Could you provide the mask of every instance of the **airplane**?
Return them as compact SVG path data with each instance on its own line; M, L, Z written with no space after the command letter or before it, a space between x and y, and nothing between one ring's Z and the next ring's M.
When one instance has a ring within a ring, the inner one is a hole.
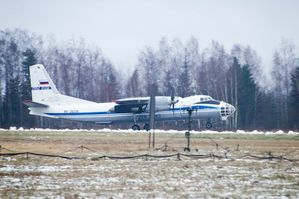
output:
M30 66L30 79L32 94L32 101L23 102L27 105L31 115L33 115L77 121L92 122L99 124L112 124L124 122L129 123L133 123L132 128L134 130L140 130L139 123L144 123L144 129L149 131L149 124L148 126L150 107L150 97L139 97L119 99L114 102L98 103L61 94L56 87L46 70L44 66L40 64ZM206 120L206 128L210 129L213 126L211 122L211 118L219 118L224 120L233 115L235 111L235 107L225 102L216 100L207 95L197 95L181 98L183 97L177 97L173 96L155 96L155 121L182 120L187 120L192 111L191 119Z

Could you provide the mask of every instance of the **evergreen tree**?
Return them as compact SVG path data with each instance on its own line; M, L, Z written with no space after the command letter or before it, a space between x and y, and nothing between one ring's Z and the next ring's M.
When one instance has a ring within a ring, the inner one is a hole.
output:
M5 99L4 108L5 106L5 111L6 115L5 120L6 127L17 126L15 127L20 127L20 122L21 108L20 103L21 105L21 98L20 83L19 78L18 76L9 80L9 82L7 83ZM9 96L9 100L8 98Z
M37 60L35 56L35 52L30 49L28 49L23 53L24 59L22 63L23 80L22 85L22 99L24 100L28 99L27 100L31 98L31 93L30 78L29 67L37 63Z
M18 72L19 52L20 52L18 44L14 41L8 41L7 44L5 54L2 55L1 59L3 60L3 64L5 72L4 77L5 75L5 93L3 106L4 114L4 125L5 127L16 126L16 121L12 118L16 117L14 115L17 111L18 113L19 105L18 103L16 107L17 96L18 98L19 96L20 95L16 93L19 86Z
M2 77L6 76L3 74L5 74L3 64L3 60L2 58L4 50L3 50L5 46L5 40L1 38L1 31L0 33L0 128L4 123L4 115L3 104L3 100L4 94L3 96L4 83L4 79L6 79Z
M36 52L30 49L28 49L23 53L24 59L22 63L22 68L23 80L21 86L21 104L23 101L30 100L31 98L31 89L30 78L29 67L37 63L37 60L35 56ZM33 127L35 123L35 120L34 116L29 115L28 107L23 104L21 105L20 124L20 125L26 127Z
M273 92L269 92L261 91L258 94L257 98L258 98L256 106L256 111L257 109L256 116L256 129L262 129L260 130L271 129L276 129L277 127L277 122L276 122L278 118L276 108L275 100Z
M297 67L295 71L293 73L291 79L291 83L290 102L290 112L289 110L290 118L290 127L293 129L299 129L299 119L298 121L299 115L299 67Z
M238 126L241 128L252 128L254 124L255 112L255 102L257 86L256 86L249 70L249 66L248 65L244 65L241 69L241 73L239 73L238 82L238 96L237 94L238 100L238 111L239 109Z

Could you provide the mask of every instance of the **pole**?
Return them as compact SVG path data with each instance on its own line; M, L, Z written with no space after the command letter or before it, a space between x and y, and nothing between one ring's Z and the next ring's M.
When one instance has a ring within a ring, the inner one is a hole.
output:
M152 132L153 130L153 135L152 148L155 148L155 130L153 128Z
M155 95L153 91L153 88L152 90L150 100L150 130L152 133L153 134L152 139L152 146L154 149L155 145L155 134L154 130L155 126Z
M188 130L185 134L185 136L187 139L187 145L185 149L183 150L186 151L190 152L191 148L190 150L190 140L191 134L190 136L191 126L191 121L192 109L188 110Z
M149 130L149 134L148 147L151 148L151 130Z
M152 146L154 149L155 145L155 134L154 130L155 126L155 94L154 85L151 86L150 104L149 123L150 130L149 133L149 147L150 149L151 141L151 133L153 134L152 139Z

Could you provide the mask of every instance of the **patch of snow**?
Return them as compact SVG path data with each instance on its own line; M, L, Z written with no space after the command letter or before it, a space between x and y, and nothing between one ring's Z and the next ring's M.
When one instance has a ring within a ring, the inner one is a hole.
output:
M18 129L15 127L10 127L9 130L12 131L16 131Z
M53 195L64 197L71 193L70 197L74 196L86 198L182 198L217 198L221 197L236 198L240 197L251 198L257 198L260 196L267 198L274 198L286 196L297 198L298 192L296 183L299 177L298 173L292 173L297 171L295 163L283 162L278 165L274 162L268 161L263 162L259 161L246 162L239 160L238 161L186 160L182 161L170 160L165 161L155 160L146 161L142 160L115 160L97 161L85 164L79 161L69 161L59 160L52 162L44 162L36 159L28 162L24 165L18 163L7 165L0 171L3 176L0 182L0 198L2 193L7 192L3 197L17 198L19 196L13 194L21 194L25 198L43 198ZM14 190L9 192L6 190Z
M24 131L29 132L27 131L40 132L89 132L110 133L147 133L149 132L144 130L136 131L135 131L131 129L111 129L107 128L99 129L67 129L69 128L63 129L35 128L25 129L21 127L17 129L16 127L11 127L10 126L9 131L15 131L20 132ZM286 132L281 130L273 131L261 131L257 130L249 131L240 130L232 131L224 131L206 130L198 131L192 130L191 133L194 134L228 134L259 135L299 135L299 132L291 131ZM171 129L167 130L155 129L155 133L162 133L177 134L177 133L181 134L186 132L186 130L177 130ZM5 129L0 129L0 131L8 131Z

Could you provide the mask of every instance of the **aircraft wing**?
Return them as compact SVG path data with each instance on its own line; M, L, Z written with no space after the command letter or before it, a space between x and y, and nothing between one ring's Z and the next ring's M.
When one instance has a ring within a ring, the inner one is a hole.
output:
M139 104L143 103L141 104L147 103L145 104L149 103L149 99L150 101L149 97L139 97L137 98L127 98L116 100L116 103L120 105L131 104Z
M24 101L23 103L28 106L31 107L48 107L48 105L40 103L29 101Z
M147 107L149 103L149 97L140 97L138 98L130 98L120 99L116 101L116 104L114 108L114 112L119 113L140 113L145 112Z

